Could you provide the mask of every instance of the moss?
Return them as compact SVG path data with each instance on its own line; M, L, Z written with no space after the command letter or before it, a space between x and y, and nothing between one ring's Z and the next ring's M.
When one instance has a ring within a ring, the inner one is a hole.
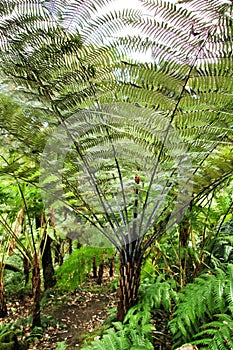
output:
M0 337L0 345L1 343L5 343L16 342L17 344L17 337L15 333L11 331L7 331L9 332L6 332L2 335Z
M9 331L0 336L0 350L23 350L27 349L27 345L22 342L19 342L15 333L11 331Z
M0 343L0 350L13 350L18 349L18 348L14 341L7 343Z

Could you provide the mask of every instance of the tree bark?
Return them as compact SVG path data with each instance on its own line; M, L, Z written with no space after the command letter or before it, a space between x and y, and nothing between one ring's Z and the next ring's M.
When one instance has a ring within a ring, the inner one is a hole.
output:
M59 263L58 264L60 267L63 263L63 256L61 251L61 247L62 247L61 241L60 240L58 244L58 241L55 245L55 263Z
M111 259L110 257L110 261L109 265L110 263L109 268L109 276L112 277L113 277L114 273L115 266L114 261L114 257L112 257Z
M29 281L30 271L30 264L27 258L28 257L23 257L23 265L25 280L25 285L26 287Z
M92 271L93 269L93 277L95 278L99 277L97 275L97 269L96 260L96 256L93 256Z
M32 272L32 293L33 297L32 314L32 328L37 327L41 327L40 305L41 297L41 284L40 271L39 258L37 254L36 254L34 258Z
M69 255L71 255L73 251L72 242L73 242L71 238L68 238L68 242L69 248L68 249Z
M117 321L123 322L125 316L130 308L135 305L137 301L139 288L140 284L141 260L136 258L134 262L128 256L128 261L124 261L123 253L121 253L120 266L120 277L118 289L118 295L119 299L117 311Z
M53 287L56 283L56 281L54 275L54 270L52 258L51 247L52 240L50 236L48 234L47 237L44 238L41 243L42 263L43 270L44 286L44 290L46 290Z
M104 270L104 261L102 261L99 267L98 273L97 284L101 285L102 283L103 276Z
M7 307L5 298L4 289L4 283L2 280L0 283L0 317L3 318L7 316Z
M190 233L190 222L188 218L184 218L182 222L180 223L179 228L179 247L180 253L179 251L180 259L180 282L182 288L186 283L187 273L187 256L188 248Z
M36 229L44 227L43 239L41 240L40 249L42 257L43 279L44 277L44 290L46 290L54 286L56 282L54 275L54 271L52 255L51 248L52 239L51 238L47 233L45 214L42 211L36 218Z

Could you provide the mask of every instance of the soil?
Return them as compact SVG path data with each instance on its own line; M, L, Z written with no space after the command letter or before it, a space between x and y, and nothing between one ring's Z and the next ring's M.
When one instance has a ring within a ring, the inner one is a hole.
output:
M43 306L41 315L43 328L43 334L40 330L34 330L34 338L32 337L31 328L29 322L24 323L17 328L21 330L21 340L30 338L29 349L48 350L56 349L58 342L66 341L67 350L80 349L85 340L90 342L91 340L96 339L100 336L105 321L109 314L107 313L117 305L117 299L116 292L112 290L112 286L108 279L104 280L101 286L97 285L96 280L90 277L86 281L84 286L74 292L61 294L54 289L50 290L44 298ZM0 324L14 322L18 321L18 325L21 323L20 320L24 320L29 316L31 307L31 299L27 297L22 300L15 298L8 301L8 316L4 319L0 319Z

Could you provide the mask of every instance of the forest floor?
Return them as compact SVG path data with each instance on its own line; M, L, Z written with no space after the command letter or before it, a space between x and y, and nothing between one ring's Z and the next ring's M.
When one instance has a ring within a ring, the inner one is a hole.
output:
M0 324L13 322L17 324L21 334L21 339L30 339L30 344L29 349L48 350L56 349L59 342L66 341L67 350L80 349L85 340L88 341L98 338L101 334L105 322L111 310L117 306L117 296L115 291L113 291L112 284L109 279L104 279L101 286L97 284L95 279L89 277L81 288L71 293L61 293L55 289L46 294L42 300L42 311L41 315L43 330L43 334L40 329L34 329L32 333L28 318L30 313L32 300L28 297L20 300L15 297L9 300L7 304L8 308L8 317L4 319L0 319Z

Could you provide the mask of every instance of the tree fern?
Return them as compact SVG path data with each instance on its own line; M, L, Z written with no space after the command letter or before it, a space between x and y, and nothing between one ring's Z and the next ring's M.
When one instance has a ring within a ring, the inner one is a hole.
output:
M145 7L154 12L151 16L134 16L132 11L108 14L99 19L92 17L99 5L104 5L106 1L91 1L66 3L58 2L58 6L52 1L39 4L32 0L24 0L21 14L19 6L14 6L14 0L3 11L5 23L0 30L2 47L1 62L3 73L40 101L63 126L73 113L85 108L93 108L80 112L73 120L68 135L78 126L78 131L71 154L67 157L66 168L61 170L63 163L55 164L63 180L59 189L66 187L64 200L109 238L121 253L122 297L126 297L123 288L127 282L130 303L120 309L126 310L136 301L139 282L141 261L146 250L153 242L182 217L185 205L191 198L190 178L219 144L224 141L231 131L231 115L230 106L232 95L232 3L215 0L205 9L206 1L197 2L192 0L175 3L171 1L142 1ZM150 36L146 44L151 50L156 64L131 64L127 51L118 40L111 46L98 45L99 37L108 32L112 33L124 24L126 16L130 22L144 33L139 40L134 40L127 46L137 50L144 46L144 36ZM103 162L108 153L107 168L114 167L114 175L107 192L103 177L106 168ZM62 155L62 148L67 151L64 134L60 133L58 155ZM129 160L125 168L125 154L117 150L123 143L123 139ZM140 184L135 182L135 171L144 177ZM94 43L87 39L93 29ZM49 164L55 163L53 158L45 157ZM158 230L153 230L154 225L162 222ZM101 116L96 123L96 116L105 112L105 117ZM75 171L70 180L70 167ZM90 116L82 124L84 114ZM82 185L77 186L76 174ZM116 101L128 102L120 106ZM139 201L134 195L140 191ZM217 122L223 118L225 124ZM86 17L90 19L86 27ZM135 103L144 108L135 107ZM141 163L146 171L142 171ZM115 103L103 104L110 101ZM124 313L119 318L123 319Z

